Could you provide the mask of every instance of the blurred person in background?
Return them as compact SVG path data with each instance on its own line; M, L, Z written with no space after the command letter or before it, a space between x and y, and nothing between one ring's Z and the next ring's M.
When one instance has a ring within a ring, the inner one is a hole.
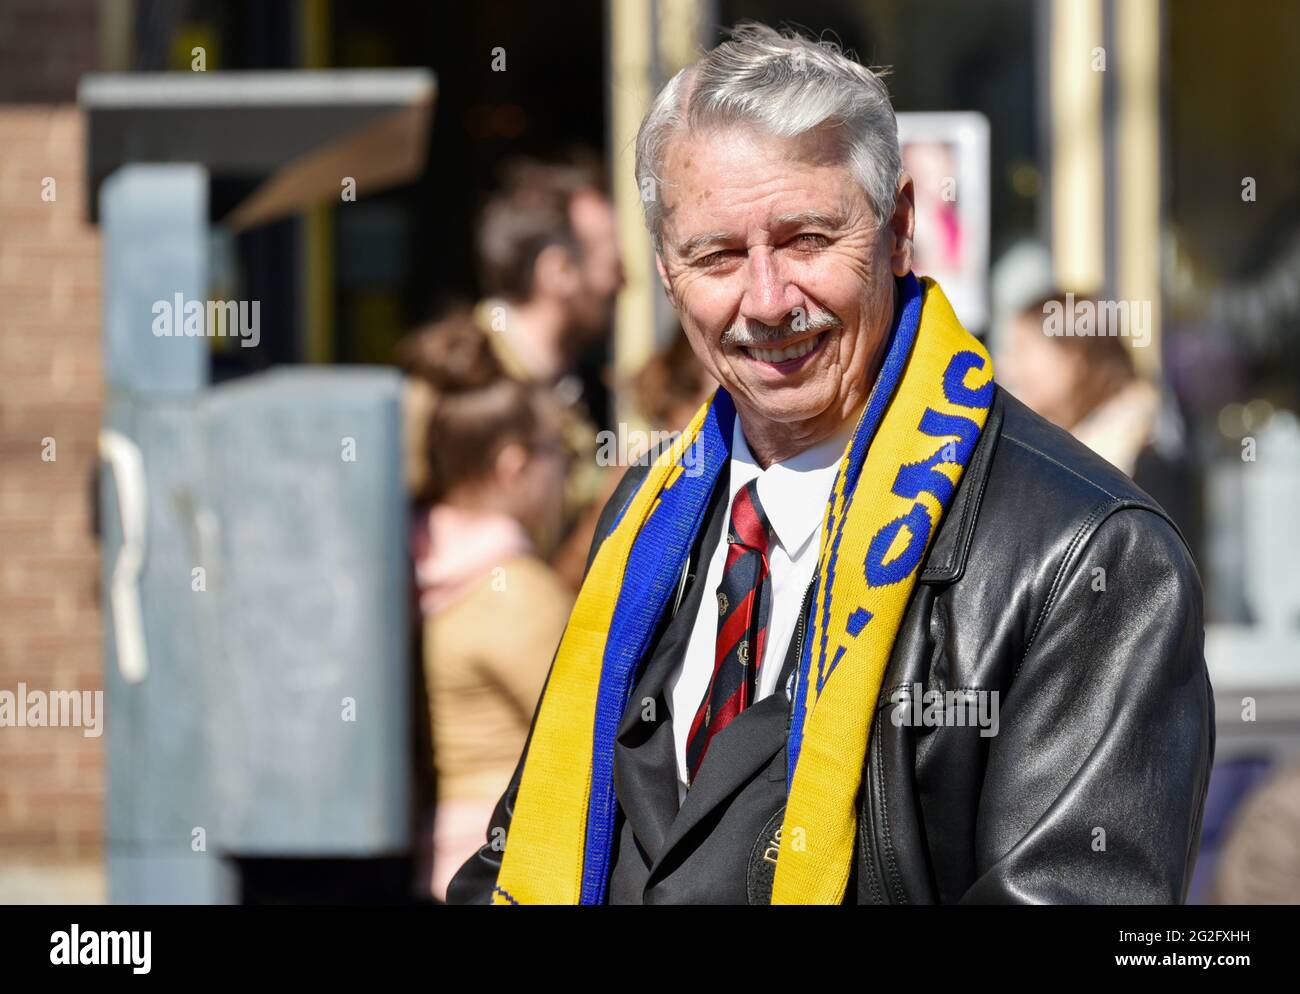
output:
M476 849L495 802L511 775L573 600L567 587L537 553L534 535L551 534L560 512L567 458L561 434L562 414L548 390L507 376L490 343L468 312L462 311L400 343L398 359L410 377L425 384L413 413L427 416L423 476L432 504L419 504L411 543L423 630L422 651L437 776L437 803L431 838L425 827L422 878L435 898L442 901L450 875Z
M500 333L495 345L512 376L554 384L570 373L576 356L608 332L615 299L624 282L614 210L594 171L583 166L518 158L504 165L502 186L486 203L478 219L477 250L481 282L487 297L480 306L480 324ZM501 306L502 312L491 314L491 306Z
M1053 291L1024 308L1011 323L998 361L999 381L1032 410L1067 431L1128 476L1159 503L1179 525L1194 553L1200 552L1201 514L1197 479L1187 443L1185 426L1173 399L1158 384L1138 373L1129 344L1120 334L1048 334L1044 324L1047 313L1065 314L1072 306L1077 315L1087 306L1094 315L1103 313L1099 301L1085 295Z
M577 588L585 548L569 544L577 521L598 501L604 485L594 456L596 431L591 400L577 366L579 358L599 347L608 331L616 296L624 281L613 207L592 171L578 166L519 159L507 165L501 189L488 200L479 218L476 236L481 283L487 296L474 308L474 319L489 339L505 371L516 379L549 387L564 410L563 434L573 458L570 476L565 482L565 511L557 533L542 540L542 553L559 565L570 585Z
M1235 815L1216 867L1211 899L1213 904L1300 904L1300 763L1294 763L1282 770L1247 797Z
M637 407L652 429L677 430L683 429L717 384L697 359L684 332L678 327L670 345L652 357L633 379L631 386Z

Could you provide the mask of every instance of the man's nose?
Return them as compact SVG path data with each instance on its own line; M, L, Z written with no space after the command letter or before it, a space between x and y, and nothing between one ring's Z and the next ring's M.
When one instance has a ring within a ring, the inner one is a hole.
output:
M750 250L747 262L747 283L740 307L740 316L772 326L779 326L795 308L802 305L803 297L796 287L786 279L779 264L769 249L762 247Z

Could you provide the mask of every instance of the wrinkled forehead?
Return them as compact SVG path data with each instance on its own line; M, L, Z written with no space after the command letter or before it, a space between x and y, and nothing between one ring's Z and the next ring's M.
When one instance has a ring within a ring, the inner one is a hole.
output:
M665 247L681 248L685 243L706 234L741 236L763 229L787 226L793 220L848 223L869 206L865 193L855 179L846 147L835 128L816 129L796 137L774 136L744 124L680 131L666 147L660 183Z

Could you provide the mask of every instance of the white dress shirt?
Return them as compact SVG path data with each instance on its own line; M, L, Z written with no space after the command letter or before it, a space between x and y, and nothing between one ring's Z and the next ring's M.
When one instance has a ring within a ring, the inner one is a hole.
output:
M765 471L758 466L744 436L739 417L735 420L730 468L727 522L735 496L749 482L758 477L758 496L773 529L768 556L771 609L754 702L774 693L788 645L796 629L804 594L814 575L820 551L820 530L838 466L858 419L856 415L847 419L836 435L784 461L771 464ZM686 749L689 731L713 673L718 617L716 599L713 595L722 579L727 547L725 526L709 556L704 591L682 663L668 681L676 751L679 805L687 793Z

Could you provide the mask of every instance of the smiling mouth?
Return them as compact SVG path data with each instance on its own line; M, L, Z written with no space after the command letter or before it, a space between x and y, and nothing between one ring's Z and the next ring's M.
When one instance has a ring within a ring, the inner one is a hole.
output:
M796 360L803 359L817 350L827 336L827 332L823 331L816 336L799 341L780 349L774 349L746 346L742 346L742 351L751 358L761 362L781 366L792 363Z

